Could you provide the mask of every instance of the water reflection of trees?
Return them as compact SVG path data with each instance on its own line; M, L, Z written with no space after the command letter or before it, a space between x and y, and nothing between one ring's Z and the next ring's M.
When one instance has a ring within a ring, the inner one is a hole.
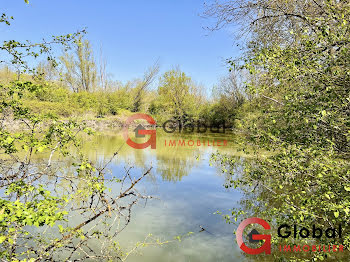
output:
M156 169L158 173L162 176L163 180L168 181L180 181L183 177L188 175L191 169L195 166L196 162L195 155L198 154L198 149L179 147L166 147L163 145L158 147L156 156L157 160L157 165Z
M118 132L101 134L94 137L85 139L83 147L85 152L90 159L98 160L102 163L109 159L109 157L119 149L118 155L113 162L113 164L118 164L126 162L131 162L136 167L143 168L151 163L152 163L157 173L166 181L181 181L182 178L190 173L191 169L195 167L198 162L195 157L209 149L205 146L198 147L180 146L165 146L164 141L175 140L195 140L222 140L227 139L228 135L218 134L192 134L180 133L167 134L157 129L157 150L152 150L149 148L142 150L135 149L125 144L125 141L122 135Z
M229 140L231 135L232 134L226 134L207 133L203 134L193 133L190 134L185 132L181 133L177 133L167 134L162 131L157 132L158 139L156 156L157 160L157 172L161 175L164 180L169 181L181 181L181 179L189 174L192 168L196 167L199 163L196 159L196 157L208 151L209 148L206 146L195 146L191 147L187 146L166 146L164 141L174 140L176 141L183 140L187 141L191 140L195 141L200 140L200 141L207 140L213 141L214 140Z

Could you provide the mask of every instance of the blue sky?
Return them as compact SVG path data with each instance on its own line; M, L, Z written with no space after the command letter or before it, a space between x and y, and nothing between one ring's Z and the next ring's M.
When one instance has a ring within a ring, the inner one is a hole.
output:
M211 24L209 20L199 17L203 10L204 0L131 0L127 1L115 0L96 1L88 0L49 0L31 0L29 5L24 4L24 0L1 0L1 12L5 12L15 18L10 27L0 26L0 41L12 39L21 40L29 39L35 41L49 35L56 35L70 33L86 27L88 32L87 38L91 41L96 52L98 51L101 44L108 66L108 71L113 75L113 79L124 82L142 76L145 69L151 65L159 58L161 65L161 73L177 65L197 82L202 83L209 91L219 78L228 72L224 59L237 55L239 51L235 46L232 35L226 30L210 32L202 28Z

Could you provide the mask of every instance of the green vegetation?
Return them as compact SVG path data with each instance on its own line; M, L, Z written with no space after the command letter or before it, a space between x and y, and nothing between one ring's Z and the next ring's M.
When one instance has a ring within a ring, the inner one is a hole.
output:
M110 261L124 260L131 253L121 249L116 237L130 221L131 208L139 201L149 197L136 193L134 186L151 171L151 167L134 180L129 173L106 179L108 161L96 164L89 160L82 152L78 137L81 133L92 134L91 130L83 125L71 120L57 118L57 116L71 116L74 109L93 108L93 103L104 103L96 92L93 97L88 92L95 77L91 75L85 76L93 67L91 63L83 64L82 71L84 78L84 92L72 93L57 82L44 80L42 72L47 69L56 69L58 64L51 53L54 46L63 46L67 51L81 42L82 31L75 34L53 37L52 41L44 41L40 43L5 41L0 47L0 51L7 54L10 58L8 62L17 68L16 75L6 67L2 72L2 80L0 86L0 155L0 186L2 194L0 201L0 260L5 261L64 261L81 260ZM49 62L47 67L42 64L37 68L30 68L27 58L38 58L45 57ZM0 23L10 25L9 18L3 13ZM82 51L84 59L91 59L88 48ZM113 192L108 186L119 185L118 193ZM89 248L92 242L101 248L97 250ZM74 106L68 105L72 101L76 101Z
M188 76L178 68L166 72L159 78L159 87L151 89L149 87L154 81L159 71L159 67L157 63L146 71L144 77L124 84L118 82L108 81L104 89L95 76L99 74L94 67L94 73L82 73L77 61L67 62L71 57L66 54L64 59L63 73L59 73L58 69L47 63L44 66L41 62L36 70L39 75L21 75L19 79L42 85L40 89L33 93L26 93L23 98L23 103L36 113L47 114L60 118L88 118L92 119L117 116L116 118L136 112L150 113L160 123L171 118L186 122L191 118L202 119L211 123L221 123L226 119L230 119L230 124L232 125L239 107L246 100L233 81L224 87L219 86L216 88L217 98L210 100L203 95L202 87L198 85ZM19 77L7 67L0 69L0 81L7 84ZM88 75L88 79L83 80L83 75Z
M87 118L91 119L102 118L119 118L134 112L142 112L151 114L159 123L172 118L184 122L199 118L210 123L222 123L225 119L228 125L232 126L239 106L245 101L244 91L238 84L235 76L231 74L227 79L223 79L215 89L215 97L210 99L204 95L203 87L197 84L184 72L177 68L170 70L158 77L160 69L158 61L146 70L143 77L123 83L111 80L106 71L106 66L102 57L97 63L89 41L81 33L70 39L71 45L67 46L64 39L60 40L65 47L64 52L57 62L53 56L47 57L47 62L41 62L34 68L29 68L24 61L11 61L15 66L3 66L0 70L0 82L8 84L14 81L29 81L41 86L40 90L25 93L22 100L25 105L38 114L49 115L59 118ZM8 48L6 42L3 51L11 50L15 48L26 47L18 43ZM154 81L159 78L158 87ZM16 50L12 55L17 59ZM13 70L17 67L22 68L21 70ZM39 50L37 54L44 51Z
M160 123L171 118L185 124L192 119L199 119L214 123L224 122L242 136L241 147L250 157L235 157L218 153L213 155L213 160L219 162L228 178L225 186L239 188L245 195L241 208L224 217L230 224L248 217L256 216L268 220L273 227L282 223L295 224L309 228L313 225L321 228L342 226L345 233L350 229L350 1L328 0L317 1L271 0L237 1L218 1L207 8L206 14L217 19L217 28L233 23L240 26L248 39L242 56L228 60L232 72L214 88L210 98L205 95L202 87L177 67L159 75L160 67L158 62L146 70L141 78L124 83L110 80L103 57L97 62L89 41L84 37L85 31L59 36L39 43L6 41L0 47L0 51L10 57L0 71L0 167L1 173L0 186L5 195L0 200L0 258L5 261L75 260L81 257L80 250L88 250L89 241L98 241L103 249L101 253L90 250L82 255L83 259L108 260L122 259L130 255L121 250L114 237L128 224L131 207L140 200L149 198L134 192L133 188L151 169L146 170L136 181L129 176L105 179L107 165L97 166L82 153L77 135L84 132L91 135L92 131L72 119L119 119L135 112L149 113ZM180 180L191 163L182 158L164 160L159 167L165 179L175 178ZM272 256L279 261L316 261L328 259L343 259L332 254L314 253L307 257L274 252ZM121 183L129 177L131 182L116 195L106 186ZM332 242L350 248L350 234L345 234ZM11 24L11 18L2 13L0 24L5 27ZM64 49L57 60L53 54L54 45ZM32 68L28 60L41 58L45 60ZM71 216L79 217L79 223L72 227L68 222ZM37 154L47 154L46 161L36 159ZM297 243L311 243L309 239L295 239ZM328 245L328 239L322 238L316 242ZM281 239L273 238L274 243L285 244ZM120 212L123 198L123 207L129 215ZM69 166L62 165L62 159L68 160ZM243 166L243 175L236 171Z
M243 58L229 61L233 67L239 67L250 72L246 84L253 98L241 110L239 123L246 138L243 142L243 146L250 144L257 150L249 152L255 156L255 161L248 161L216 154L213 158L222 163L224 171L232 175L227 184L241 189L246 195L243 210L235 210L227 218L230 223L248 217L256 216L267 219L273 225L286 223L309 227L314 224L321 228L343 226L345 232L349 232L350 226L350 77L349 69L350 63L350 6L348 1L329 0L325 1L255 1L244 3L240 1L231 1L221 5L214 5L208 9L208 14L220 18L220 23L243 22L250 25L251 38ZM274 256L282 261L315 261L336 258L331 254L314 253L304 257L295 254L287 257L275 251ZM350 235L346 234L340 239L332 240L332 244L341 244L350 249ZM243 176L236 176L235 168L239 164L245 167ZM263 149L274 153L270 156L263 156L258 152ZM323 238L317 241L327 245L329 240ZM302 243L306 241L298 238L295 242Z
M160 68L158 62L146 70L143 77L123 84L109 79L104 60L96 61L90 43L84 36L86 32L82 30L72 34L57 36L36 43L30 42L5 41L0 47L0 53L7 59L0 62L3 66L0 70L0 174L0 186L2 193L0 200L0 260L5 261L69 261L84 260L107 261L123 261L138 248L149 245L161 245L170 241L163 242L153 238L151 243L147 236L145 242L139 242L129 251L121 248L117 236L130 222L131 210L138 202L146 200L151 197L138 193L134 188L152 169L147 168L135 178L131 177L129 166L125 174L110 174L107 166L119 152L113 152L111 159L93 160L85 155L79 138L94 134L89 128L77 120L119 119L135 112L147 112L153 114L157 119L165 120L169 117L185 122L191 119L208 115L208 119L216 119L211 113L211 107L227 112L227 108L220 109L217 105L225 98L228 105L231 97L223 93L218 95L219 99L212 101L205 98L200 87L187 75L178 68L164 73L160 78L159 87L152 87ZM161 157L158 170L166 180L180 180L194 163L193 152L189 151L178 159ZM2 26L10 26L12 17L2 14L0 22ZM61 48L63 53L54 53ZM237 111L238 106L229 108ZM192 160L184 158L187 154Z

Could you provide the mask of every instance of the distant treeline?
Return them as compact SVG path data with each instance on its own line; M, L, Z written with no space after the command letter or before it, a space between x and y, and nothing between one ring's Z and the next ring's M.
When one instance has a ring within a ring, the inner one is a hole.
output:
M0 83L5 84L15 80L26 81L33 81L41 84L42 88L34 93L29 93L24 96L24 104L39 114L50 114L62 118L81 116L93 118L101 118L120 115L126 115L136 112L144 112L156 117L158 121L167 120L171 117L185 122L189 119L193 118L216 123L225 121L229 126L233 126L239 109L247 98L244 88L237 79L237 72L231 73L226 77L222 78L217 85L213 88L210 96L205 95L204 87L198 84L177 67L159 75L160 66L158 62L147 69L142 77L123 83L112 80L106 70L106 64L101 55L98 64L95 60L89 41L80 37L74 44L74 48L68 52L64 52L59 58L60 62L58 65L48 62L41 63L30 73L18 73L13 69L5 66L0 69Z

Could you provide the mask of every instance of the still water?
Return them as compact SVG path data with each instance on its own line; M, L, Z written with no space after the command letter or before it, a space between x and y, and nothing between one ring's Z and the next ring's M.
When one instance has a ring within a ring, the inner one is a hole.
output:
M125 172L125 167L133 166L131 174L136 177L151 166L153 167L151 174L138 185L139 190L155 198L143 205L139 205L133 211L131 222L119 236L118 242L126 249L130 249L138 242L143 242L149 233L162 241L172 241L161 246L155 245L142 248L132 254L128 260L132 262L165 261L189 261L193 262L218 261L243 261L236 244L234 234L235 226L227 224L220 215L214 214L217 210L228 214L230 208L237 206L241 197L239 193L233 189L227 189L223 186L226 178L220 173L220 168L210 164L210 157L212 153L219 152L235 154L233 136L220 134L209 134L193 136L179 134L170 136L157 132L157 149L153 150L149 148L141 150L132 148L127 145L120 134L111 132L107 134L99 134L94 138L84 142L84 148L89 157L102 162L110 158L115 151L122 146L115 160L109 166L110 174L120 178ZM229 141L227 147L217 146L173 147L165 146L165 139L176 139L225 140ZM195 232L179 241L173 241L174 236L183 235L189 232ZM202 226L206 231L200 232Z

